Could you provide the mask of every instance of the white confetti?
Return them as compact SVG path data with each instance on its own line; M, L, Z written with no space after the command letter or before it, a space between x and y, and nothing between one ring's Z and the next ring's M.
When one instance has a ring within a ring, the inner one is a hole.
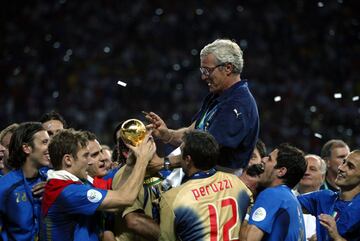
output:
M119 80L117 83L119 85L125 87L127 86L127 83L124 82Z
M353 96L352 99L352 101L358 101L359 100L359 96Z
M109 46L105 46L107 47L104 47L103 51L105 52L103 53L110 53L111 49Z
M201 15L205 12L204 11L203 9L198 9L200 8L196 9L196 13L197 15Z
M59 92L58 91L54 91L52 94L53 99L54 98L58 98L59 96Z
M339 99L342 98L342 94L340 93L335 93L334 96L335 99Z
M281 101L281 96L276 96L275 98L274 96L274 101L277 102Z
M318 133L314 133L314 136L320 139L322 139L322 135Z

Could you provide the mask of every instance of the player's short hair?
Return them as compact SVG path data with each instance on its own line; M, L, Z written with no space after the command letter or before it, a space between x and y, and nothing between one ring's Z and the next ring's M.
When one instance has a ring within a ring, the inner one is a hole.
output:
M97 139L96 135L92 132L88 131L82 131L84 135L88 140L89 141L95 141Z
M301 180L305 173L307 168L307 163L304 157L304 152L297 148L286 143L282 143L284 144L279 145L277 149L278 149L277 163L274 168L276 169L284 167L288 170L285 175L280 178L284 180L284 184L293 189L297 184Z
M356 158L359 162L360 160L360 149L356 149L352 151L352 153L351 151L349 155L356 156Z
M208 170L214 167L217 163L219 156L219 146L214 137L210 134L206 132L198 130L193 130L185 133L182 139L184 144L182 151L182 156L183 158L187 155L191 156L193 163L195 167L201 170Z
M88 139L87 138L82 131L76 131L73 129L65 129L60 131L52 137L48 148L51 162L55 170L59 170L62 169L62 162L64 155L68 154L77 159L77 154L80 149L86 147L88 143Z
M264 142L260 139L258 139L258 141L256 143L256 149L257 149L259 153L261 158L265 157L266 156L267 156L266 146Z
M4 128L0 133L0 144L4 145L3 144L3 140L5 136L9 133L13 134L15 131L19 126L19 124L15 123L12 124Z
M46 113L42 115L39 121L42 123L44 123L51 120L56 120L60 121L63 125L64 128L67 128L67 124L64 118L57 112L53 110L51 111Z

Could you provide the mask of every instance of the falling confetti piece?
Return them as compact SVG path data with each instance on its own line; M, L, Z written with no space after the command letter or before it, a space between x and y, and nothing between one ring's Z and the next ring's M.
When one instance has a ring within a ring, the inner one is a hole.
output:
M335 99L339 99L342 98L342 94L340 93L335 93L334 96Z
M274 101L277 102L281 101L281 96L276 96L275 98L274 96Z
M125 87L127 86L127 83L124 82L119 80L117 83L119 85Z
M322 135L318 133L315 133L314 136L320 139L322 138Z
M316 112L317 111L317 107L315 106L311 106L310 109L311 112Z

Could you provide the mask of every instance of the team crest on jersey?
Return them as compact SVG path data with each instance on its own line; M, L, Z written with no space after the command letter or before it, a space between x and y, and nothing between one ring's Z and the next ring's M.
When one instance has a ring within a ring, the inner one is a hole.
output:
M99 191L92 189L91 189L87 191L87 197L90 202L95 203L96 203L101 200L102 196L102 195Z
M266 215L266 210L262 207L258 207L260 208L257 208L254 212L252 216L252 219L255 221L261 221L265 219Z

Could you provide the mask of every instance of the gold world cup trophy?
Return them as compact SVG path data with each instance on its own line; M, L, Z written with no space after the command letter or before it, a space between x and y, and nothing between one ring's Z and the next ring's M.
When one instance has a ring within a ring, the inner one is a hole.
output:
M120 135L123 141L128 144L135 146L139 145L144 139L146 135L146 128L144 124L140 120L136 119L129 119L122 124L120 131Z
M136 119L129 119L122 124L120 131L120 135L122 139L124 142L129 144L135 146L139 145L144 139L146 135L146 128L144 124L140 120ZM163 179L157 176L148 176L148 174L145 175L147 176L144 180L143 184L149 189L151 189L156 198L159 198L160 193L164 192L163 191L162 181Z

